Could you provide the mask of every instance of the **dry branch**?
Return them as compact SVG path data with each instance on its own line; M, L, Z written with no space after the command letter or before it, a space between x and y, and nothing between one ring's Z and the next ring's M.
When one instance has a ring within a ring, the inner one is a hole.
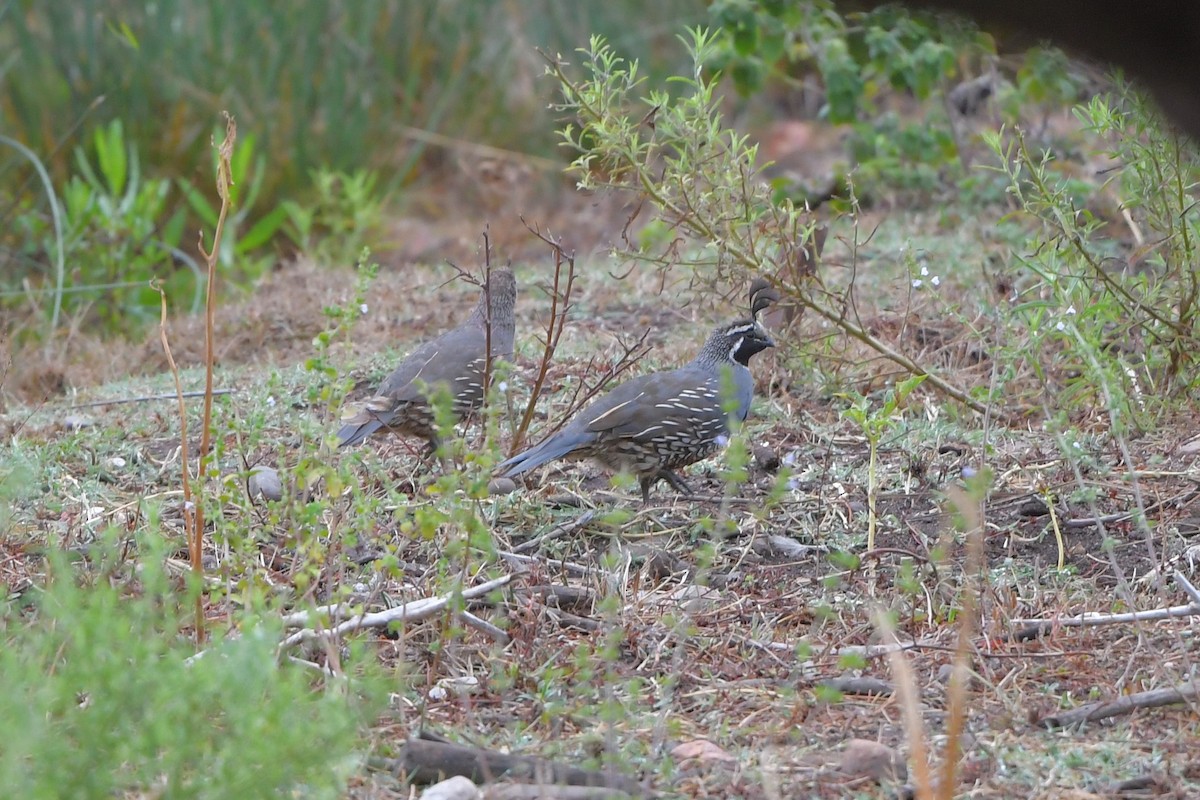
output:
M1136 710L1193 702L1200 698L1200 684L1193 681L1170 688L1150 690L1122 697L1115 700L1092 703L1075 709L1043 718L1040 723L1048 728L1066 728L1093 721L1131 713Z
M543 543L583 528L593 520L598 513L594 508L586 511L576 519L569 522L558 524L545 533L512 547L514 553L523 553L536 549Z
M180 392L112 399L98 400L71 405L68 409L81 409L101 406L149 402L204 397L206 392L201 390L197 391ZM212 390L212 396L229 395L237 390L231 388Z
M1022 619L1012 620L1010 624L1024 626L1011 635L1012 641L1024 641L1039 637L1057 627L1085 627L1136 622L1143 622L1200 615L1200 603L1193 602L1189 604L1143 611L1112 613L1086 612L1077 616L1045 620L1033 619Z
M815 686L849 695L882 696L891 696L894 692L894 688L891 683L882 679L869 677L840 676L816 681Z
M330 629L305 628L290 635L280 645L282 650L319 638L335 638L356 630L375 627L386 627L394 622L410 623L430 618L444 610L456 596L453 592L436 597L420 599L378 612L360 614L342 622ZM479 585L461 590L462 599L471 599L481 597L509 583L513 576L505 575Z
M550 319L547 323L542 357L528 403L510 445L510 455L515 455L523 444L530 425L552 361L563 334L567 317L572 305L571 298L575 277L575 258L566 254L560 243L528 223L522 217L522 221L531 233L552 248L554 259L554 282L550 291L551 305ZM564 280L563 271L564 262L567 268Z
M514 755L454 743L418 738L407 740L398 758L382 760L380 764L416 783L430 783L457 775L467 777L477 784L504 778L540 785L565 785L614 789L635 797L648 797L648 791L627 776L585 770L572 765L535 757Z

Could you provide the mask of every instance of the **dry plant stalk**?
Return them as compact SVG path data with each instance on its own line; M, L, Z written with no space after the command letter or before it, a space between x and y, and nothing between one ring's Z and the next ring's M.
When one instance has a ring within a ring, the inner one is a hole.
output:
M224 140L217 146L217 191L221 203L211 250L205 251L202 230L198 236L198 249L207 264L205 336L205 382L201 437L198 456L198 486L195 502L190 501L189 489L186 417L177 369L171 359L165 332L165 315L162 330L163 343L175 375L180 407L182 444L181 449L182 478L185 492L185 523L191 567L201 586L203 578L203 543L204 521L203 489L206 479L211 446L211 428L213 397L214 344L216 275L225 222L232 203L230 193L232 152L236 137L236 123L232 116L225 112L226 128ZM196 596L196 636L198 645L203 642L205 635L205 622L202 593Z
M982 502L961 489L953 486L948 488L947 495L962 517L966 531L967 548L962 599L953 665L948 688L947 735L940 780L937 789L938 800L953 800L967 711L967 691L970 678L970 656L971 644L980 616L979 599L981 595L980 578L984 564L984 535Z
M522 221L532 234L552 248L555 266L553 284L550 292L551 300L550 320L547 324L542 357L530 397L511 442L509 456L513 456L521 449L534 415L537 401L541 394L549 368L562 336L570 306L575 277L575 261L573 256L568 256L559 242L544 234L536 226L530 226L522 216ZM566 276L562 274L566 264Z
M899 648L889 651L888 656L902 710L913 770L913 782L918 800L954 800L967 709L967 692L970 675L970 651L979 616L979 579L984 561L983 518L980 502L961 489L952 486L948 491L949 499L963 518L967 539L967 558L964 566L963 599L959 619L952 671L947 692L946 741L937 782L933 782L929 759L929 750L922 721L916 677L909 662ZM894 645L898 643L894 627L882 611L876 611L876 623L888 643Z

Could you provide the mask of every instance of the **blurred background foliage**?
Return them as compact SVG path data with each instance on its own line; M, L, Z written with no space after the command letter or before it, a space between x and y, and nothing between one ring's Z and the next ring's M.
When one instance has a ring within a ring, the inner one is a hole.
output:
M540 50L572 59L597 34L638 66L648 86L679 87L667 79L693 68L679 37L690 26L712 26L719 35L706 69L726 75L734 126L762 134L765 119L817 121L843 138L846 159L831 169L781 163L774 171L780 197L817 202L845 195L851 170L859 202L900 195L924 203L962 188L982 199L1003 194L1003 186L971 176L950 116L957 84L997 98L998 124L1073 102L1082 84L1057 51L1037 48L1002 58L993 39L966 24L886 7L862 13L830 0L683 0L565 3L554 0L309 0L226 3L176 0L84 0L72 3L0 0L0 306L10 312L2 333L44 339L64 324L110 333L138 332L158 315L158 296L148 281L161 280L174 309L196 310L204 288L194 237L216 225L212 139L223 129L222 110L235 116L240 134L233 161L235 205L221 253L225 287L248 288L280 259L298 251L330 265L350 265L365 246L379 246L388 216L457 167L454 158L487 160L470 147L492 148L514 162L548 159L565 165L569 155L557 147L556 87L545 79Z
M227 252L222 254L233 284L248 285L284 251L312 247L325 235L350 237L324 257L351 264L371 226L380 223L381 197L397 201L405 188L436 171L444 155L418 135L430 133L540 156L556 156L551 84L541 80L543 64L535 49L571 53L594 33L603 33L642 63L650 76L660 80L686 63L686 52L670 43L684 27L706 21L703 0L585 3L532 0L489 2L474 0L309 0L224 3L189 0L90 0L70 3L11 0L0 4L0 297L8 309L34 307L54 325L69 312L114 329L136 329L139 319L156 318L157 296L146 284L151 276L162 277L175 307L192 308L199 296L194 231L215 221L212 138L222 127L220 111L231 112L241 131L234 176L240 195ZM56 220L48 198L52 190L60 212Z

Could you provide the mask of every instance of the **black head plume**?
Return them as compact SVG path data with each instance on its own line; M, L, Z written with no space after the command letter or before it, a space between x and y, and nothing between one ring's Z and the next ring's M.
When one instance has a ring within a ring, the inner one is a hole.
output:
M752 319L757 319L758 314L780 299L780 294L766 279L760 276L752 281L749 291L750 310Z

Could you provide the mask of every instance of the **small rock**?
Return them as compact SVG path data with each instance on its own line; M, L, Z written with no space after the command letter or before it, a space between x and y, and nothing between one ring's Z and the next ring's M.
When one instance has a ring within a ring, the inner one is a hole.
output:
M117 469L124 468L127 462L123 457L115 456L108 459L107 463L109 467Z
M248 480L248 490L251 498L255 498L260 496L269 501L279 501L282 497L282 486L280 476L274 468L263 465L252 467Z
M767 472L775 472L779 469L781 461L777 452L771 448L763 445L752 445L752 452L758 467Z
M481 796L480 789L469 779L462 776L455 776L430 786L421 793L420 800L478 800Z
M680 558L665 550L655 548L647 553L645 564L646 572L655 580L660 581L688 571L688 565Z
M516 488L516 482L510 478L504 477L499 477L491 480L488 485L488 492L490 496L499 496L511 494Z
M893 749L875 741L860 739L852 739L845 746L838 769L844 774L853 778L867 778L880 783L887 781L896 781L901 782L907 779L907 767L904 759Z
M94 425L94 420L84 415L77 415L73 414L63 418L63 425L69 430L77 430Z
M1018 515L1025 517L1037 517L1049 514L1049 509L1044 501L1038 498L1032 498L1025 501L1018 509Z
M698 739L682 743L671 750L671 756L678 762L693 760L705 762L737 762L735 757L717 745L706 739Z

